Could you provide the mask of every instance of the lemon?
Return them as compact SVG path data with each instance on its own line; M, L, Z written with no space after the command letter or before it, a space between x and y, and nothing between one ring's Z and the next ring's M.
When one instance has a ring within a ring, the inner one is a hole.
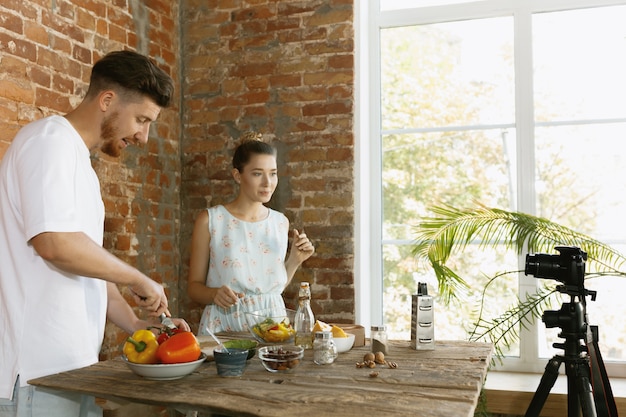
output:
M332 327L328 324L322 321L318 320L316 320L316 321L313 328L313 333L320 331L332 331Z
M344 330L341 328L335 325L332 325L331 330L334 338L346 338L348 337Z

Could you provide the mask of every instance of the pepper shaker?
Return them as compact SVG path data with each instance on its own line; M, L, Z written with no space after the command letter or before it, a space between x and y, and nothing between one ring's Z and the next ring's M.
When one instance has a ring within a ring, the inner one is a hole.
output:
M388 339L385 325L381 325L377 326L371 326L371 351L374 353L379 352L379 351L386 355L388 350Z

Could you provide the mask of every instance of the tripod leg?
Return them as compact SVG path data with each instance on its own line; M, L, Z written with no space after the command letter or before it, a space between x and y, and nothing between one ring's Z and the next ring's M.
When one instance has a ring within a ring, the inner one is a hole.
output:
M596 411L599 416L605 417L617 417L618 413L613 393L598 344L598 326L589 326L587 337L587 344L590 361L592 386L596 407Z
M570 417L580 415L579 411L582 411L582 417L597 417L596 409L591 384L589 366L588 362L582 360L573 364L566 372L568 376L568 390L573 386L577 395L570 395L575 391L568 391L568 411ZM574 410L572 413L570 410Z
M526 412L525 417L538 417L548 396L551 389L554 385L558 376L560 366L563 361L562 357L557 355L550 359L546 366L538 388L533 397Z

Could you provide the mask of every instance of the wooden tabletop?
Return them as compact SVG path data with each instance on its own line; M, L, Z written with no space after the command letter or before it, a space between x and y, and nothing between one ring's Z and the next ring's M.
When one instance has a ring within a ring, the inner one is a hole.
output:
M271 373L265 370L256 356L249 361L242 377L218 377L214 362L206 362L195 372L181 379L168 381L147 380L132 373L121 359L108 360L88 367L28 381L32 385L89 394L107 399L160 405L184 411L206 411L235 416L292 417L315 417L335 414L343 417L372 415L379 416L429 416L454 417L473 416L492 353L492 344L455 341L438 341L434 351L419 351L409 348L409 341L391 341L386 359L397 363L396 369L381 364L373 369L356 367L356 362L362 361L370 346L354 348L349 352L341 353L333 365L316 365L312 360L312 352L307 350L300 366L289 373ZM372 371L378 372L377 376L369 376Z

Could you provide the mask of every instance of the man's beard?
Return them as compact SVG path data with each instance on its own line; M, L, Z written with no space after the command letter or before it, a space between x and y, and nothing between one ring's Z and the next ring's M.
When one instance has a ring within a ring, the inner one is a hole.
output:
M121 149L117 142L122 139L118 137L118 129L114 126L118 123L119 116L118 112L114 112L103 120L100 127L101 130L100 135L103 143L101 147L101 151L106 154L113 157L119 157L121 154Z

